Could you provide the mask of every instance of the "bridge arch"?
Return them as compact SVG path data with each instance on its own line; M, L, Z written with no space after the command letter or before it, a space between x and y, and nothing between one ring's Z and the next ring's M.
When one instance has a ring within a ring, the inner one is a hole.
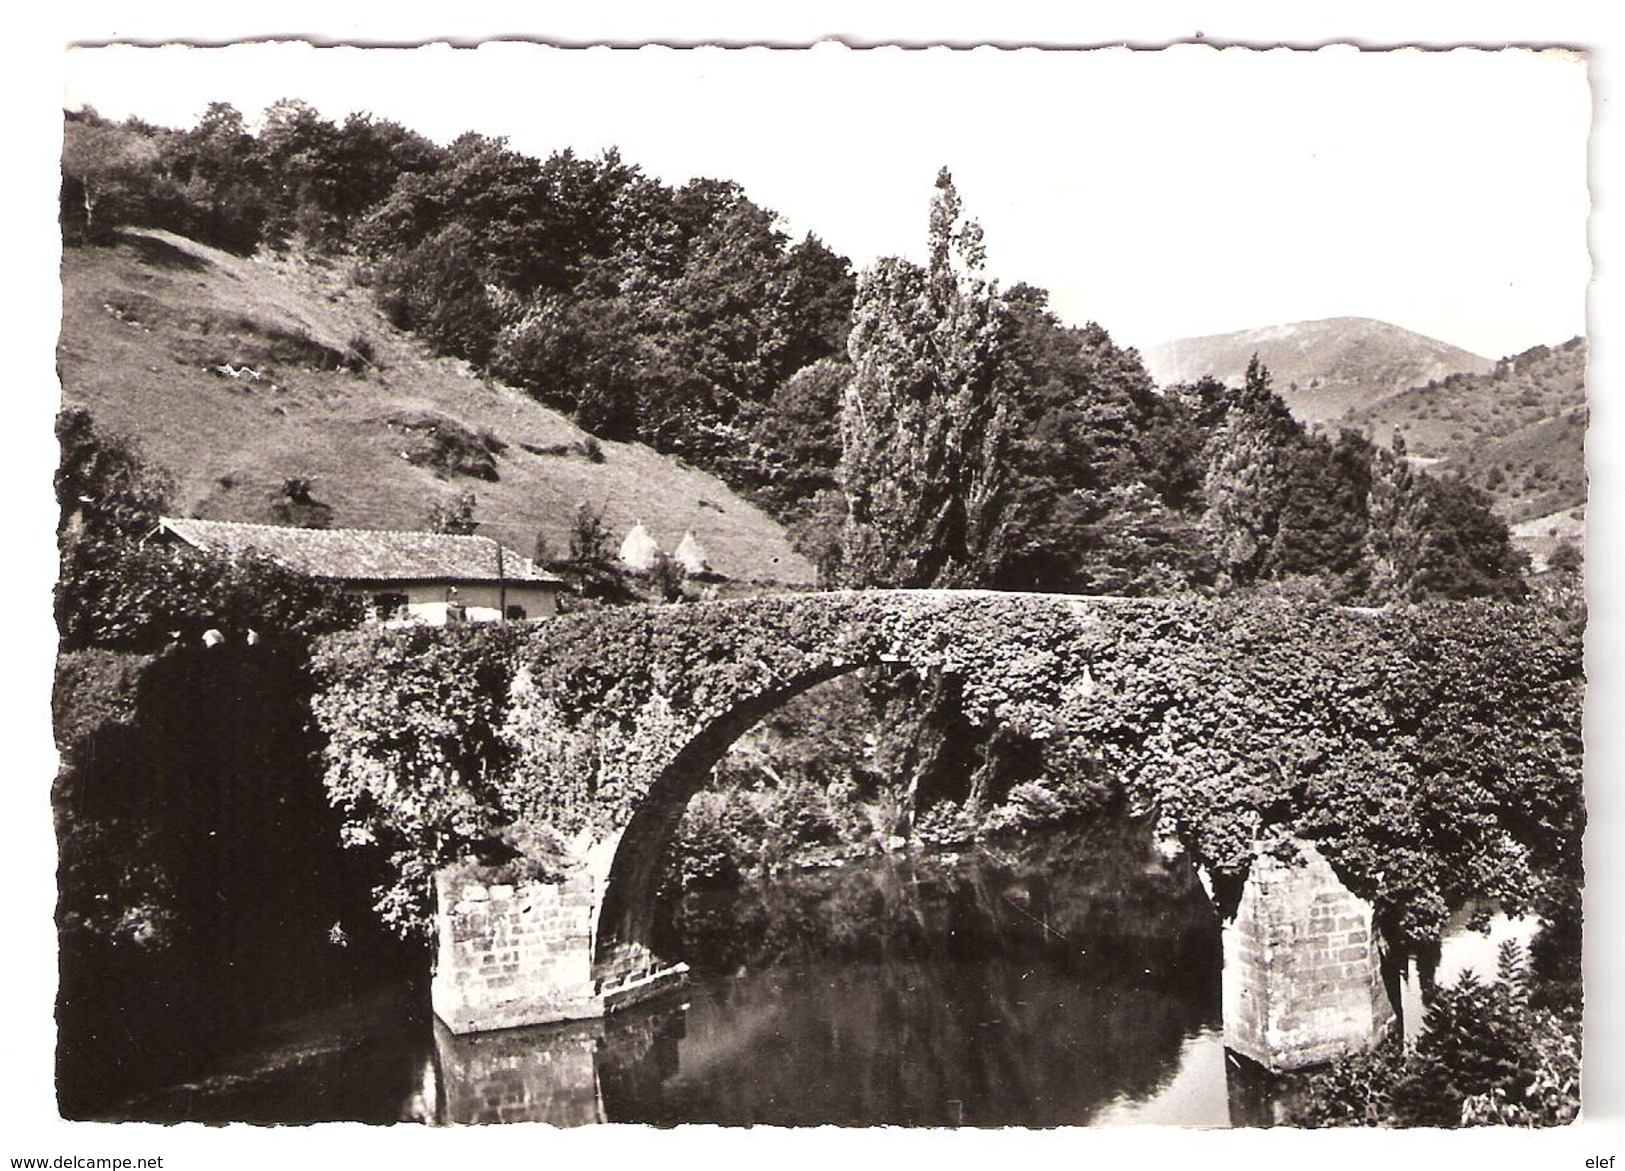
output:
M596 628L597 645L628 644L627 671L589 686L600 703L561 710L559 686L580 689L582 680L559 675L559 664L573 659L564 643L573 633L561 624L556 641L523 666L528 682L509 726L527 786L534 792L557 792L566 775L590 773L591 836L600 848L593 873L600 896L591 933L592 979L600 988L617 986L661 967L649 946L661 859L688 805L733 743L751 727L796 696L847 673L888 663L953 674L961 680L969 715L980 723L996 720L1051 733L1088 683L1093 643L1101 636L1100 609L1111 602L1061 595L1019 595L982 591L869 591L782 597L618 614ZM682 628L681 635L648 636L668 622Z
M698 730L659 773L621 831L607 875L594 940L594 980L612 980L653 964L651 929L661 861L692 798L705 786L714 767L742 735L788 701L822 683L881 661L820 665L784 685L743 698Z

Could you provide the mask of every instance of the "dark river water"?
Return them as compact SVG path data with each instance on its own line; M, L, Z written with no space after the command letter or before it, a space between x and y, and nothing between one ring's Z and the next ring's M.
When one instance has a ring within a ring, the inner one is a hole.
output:
M140 1093L109 1113L129 1119L268 1122L361 1121L715 1124L1048 1126L1134 1123L1221 1127L1259 1120L1259 1090L1222 1048L1220 1010L1221 951L1218 920L1188 861L1163 858L1144 826L1115 822L946 855L902 856L755 881L742 890L692 892L667 910L663 953L692 965L692 983L668 998L600 1021L456 1037L434 1022L419 978L280 1023L233 1059L193 1080Z
M794 1126L1096 1126L1120 1121L1216 1127L1246 1121L1248 1090L1220 1040L1220 924L1188 861L1163 858L1142 824L1110 822L947 854L901 856L756 880L742 889L693 892L667 908L660 950L692 965L692 984L665 999L597 1021L457 1037L432 1020L419 978L285 1023L217 1072L124 1101L116 1116L169 1121L550 1122L559 1126L606 1122Z

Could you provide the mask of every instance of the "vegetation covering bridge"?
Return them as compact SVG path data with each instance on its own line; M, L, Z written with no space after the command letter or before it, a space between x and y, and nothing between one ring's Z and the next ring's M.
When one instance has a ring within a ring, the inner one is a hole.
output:
M402 847L397 859L404 874L417 879L481 841L525 827L526 847L540 847L535 835L605 839L639 824L625 851L646 866L659 834L644 837L645 823L667 830L716 760L747 727L801 691L848 671L888 662L959 675L972 718L1013 724L1045 737L1061 726L1088 684L1091 649L1105 631L1100 616L1115 608L1162 609L1166 604L982 591L902 590L778 595L704 604L603 610L542 623L388 632L365 630L332 637L317 657L326 685L316 704L329 738L329 790L357 818L361 835Z
M449 913L536 879L553 892L548 930L573 931L568 980L593 991L558 1007L558 1016L603 1010L607 994L661 970L647 945L660 859L688 802L738 735L794 695L843 673L887 662L956 676L969 719L1006 726L1044 744L1047 768L1094 768L1178 838L1232 900L1261 846L1312 840L1351 888L1374 905L1384 933L1399 940L1435 937L1449 906L1469 895L1525 906L1565 849L1579 813L1579 644L1555 619L1531 607L1481 602L1362 610L1274 600L1134 599L936 590L785 594L702 604L610 609L539 623L331 635L318 650L316 714L327 735L327 788L347 816L350 840L387 848L399 880L381 894L380 910L402 928L428 930L439 908L443 954Z

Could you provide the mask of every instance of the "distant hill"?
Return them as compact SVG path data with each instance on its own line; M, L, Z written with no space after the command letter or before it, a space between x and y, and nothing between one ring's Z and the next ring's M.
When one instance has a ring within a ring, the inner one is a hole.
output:
M782 527L713 477L638 445L595 441L571 422L514 389L474 376L464 362L432 356L424 343L392 327L343 271L318 261L242 259L166 232L128 232L112 246L66 248L62 268L64 308L58 360L65 402L89 407L102 427L135 435L148 455L178 476L177 511L199 517L273 523L326 505L333 526L420 529L429 508L474 491L480 530L529 555L539 531L560 556L568 549L570 521L580 500L602 507L616 542L639 519L667 552L691 529L717 572L738 580L810 584L813 568L789 547ZM289 479L309 481L309 503L291 505L283 487Z
M1141 355L1155 382L1164 386L1210 375L1228 384L1240 385L1250 358L1256 353L1271 372L1273 386L1299 419L1307 423L1330 422L1411 387L1455 373L1483 373L1494 369L1493 361L1432 338L1371 318L1345 317L1272 326L1213 336L1183 339L1153 347Z
M1342 422L1366 431L1378 442L1389 443L1396 430L1404 436L1408 453L1437 461L1439 470L1454 470L1495 497L1498 512L1510 521L1521 522L1583 506L1587 496L1584 447L1588 414L1585 375L1587 345L1578 337L1553 348L1542 345L1495 363L1486 374L1456 375L1422 385L1349 414Z

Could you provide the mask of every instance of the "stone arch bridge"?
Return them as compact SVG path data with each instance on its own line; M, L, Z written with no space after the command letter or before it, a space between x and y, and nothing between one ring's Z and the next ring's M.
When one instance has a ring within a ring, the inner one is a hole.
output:
M418 912L433 923L437 957L432 996L436 1013L454 1032L469 1032L601 1014L681 981L686 967L662 962L648 946L658 864L688 802L736 738L787 699L844 673L887 662L956 675L972 722L1002 721L1040 739L1085 739L1110 762L1115 740L1163 734L1112 717L1127 692L1140 707L1161 687L1162 722L1199 716L1180 707L1193 697L1158 674L1171 647L1200 666L1214 617L1189 602L973 591L867 591L775 595L709 603L605 610L540 623L334 636L318 656L317 716L327 733L328 789L352 820L352 836L391 846L404 879L393 904L398 912L433 881L433 901ZM1365 1044L1384 1026L1370 905L1354 897L1312 853L1292 872L1304 879L1280 905L1321 903L1300 968L1347 988L1300 1013L1316 1058ZM1283 999L1258 982L1270 932L1262 912L1235 941L1226 976L1226 1017L1265 1035ZM1221 705L1251 661L1244 656L1213 660L1210 700ZM1368 616L1318 606L1313 620L1358 625ZM1267 747L1278 729L1259 727L1258 744ZM1163 808L1164 818L1180 829L1179 809ZM1278 893L1287 887L1278 868L1271 880Z

